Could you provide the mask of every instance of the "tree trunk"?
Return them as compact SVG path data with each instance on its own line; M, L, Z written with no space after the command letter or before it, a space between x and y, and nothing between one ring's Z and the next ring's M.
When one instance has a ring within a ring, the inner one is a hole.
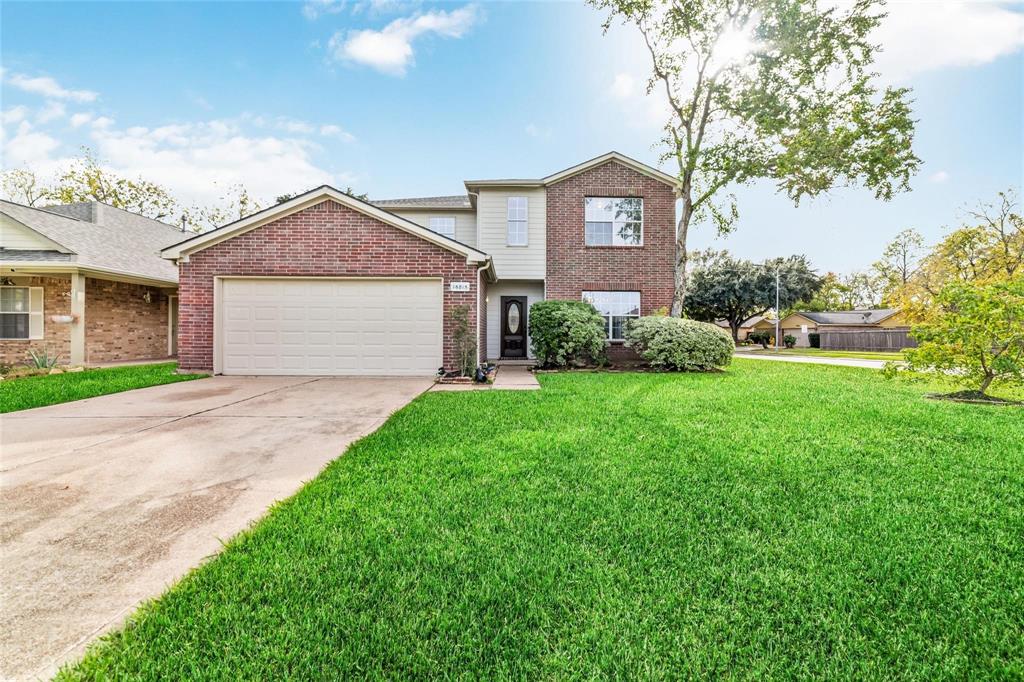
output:
M985 395L988 388L995 376L990 372L985 375L979 389L979 394Z
M689 179L685 179L683 185L681 193L683 200L682 214L677 227L676 246L676 257L674 277L674 293L671 310L671 317L682 317L683 309L683 302L685 298L687 287L687 262L688 258L687 245L688 228L693 212L692 200L690 196L691 187Z
M730 320L730 327L734 343L739 343L738 334L739 327L740 325Z

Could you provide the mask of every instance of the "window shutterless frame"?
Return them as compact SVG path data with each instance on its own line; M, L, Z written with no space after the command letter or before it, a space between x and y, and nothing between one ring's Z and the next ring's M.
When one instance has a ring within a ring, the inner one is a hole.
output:
M582 291L582 300L592 304L605 319L607 338L612 341L622 341L625 322L630 319L635 319L640 317L641 294L637 291Z
M454 240L455 236L456 218L452 216L435 216L428 219L428 228L433 231L450 238Z
M517 196L507 198L507 226L506 245L520 247L528 245L528 197Z
M619 247L626 248L643 246L643 213L644 209L642 197L605 197L589 196L584 198L584 219L585 245L589 247ZM627 240L623 235L625 227L630 227L635 230L636 241Z
M0 286L0 340L35 340L44 338L43 287Z

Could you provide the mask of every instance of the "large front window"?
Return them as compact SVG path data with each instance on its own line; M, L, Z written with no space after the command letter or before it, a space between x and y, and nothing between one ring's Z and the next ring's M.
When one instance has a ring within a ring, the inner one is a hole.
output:
M585 242L587 246L638 246L642 244L643 206L643 198L626 198L586 197L585 202Z
M0 288L0 339L34 339L43 337L42 288L5 286Z
M583 300L592 304L605 319L607 337L611 340L623 340L625 323L630 319L634 319L640 317L640 293L625 291L583 291Z
M527 217L528 215L528 201L526 197L509 197L507 200L507 246L526 246L528 242Z

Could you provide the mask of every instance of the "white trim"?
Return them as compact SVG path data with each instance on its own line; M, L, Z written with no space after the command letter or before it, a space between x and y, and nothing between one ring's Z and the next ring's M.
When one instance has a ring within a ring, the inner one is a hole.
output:
M15 275L31 276L38 274L71 274L78 273L102 279L108 279L165 288L178 288L178 281L158 278L112 269L93 266L80 266L73 262L33 261L0 261L0 271L8 270Z
M221 339L223 335L221 310L223 297L223 281L231 280L332 281L429 281L441 283L441 312L442 316L441 325L442 332L438 340L439 344L438 354L443 364L444 350L444 277L356 276L311 276L261 275L257 276L241 275L214 275L213 328L213 374L218 375L222 374L223 363Z
M330 200L421 238L436 245L466 257L468 264L487 263L490 257L481 251L440 235L421 225L343 193L329 186L322 186L275 206L206 233L201 234L161 250L161 257L172 260L186 258L191 254L258 228L273 221Z
M679 182L676 178L653 167L614 151L612 151L558 172L539 179L506 179L484 180L468 180L463 183L467 188L480 187L494 188L499 187L540 187L555 183L611 161L615 161L641 174L678 189Z
M506 197L506 246L516 248L529 247L529 197L513 195ZM510 239L510 227L512 223L522 224L524 240L522 242L512 243ZM512 206L512 202L522 200L524 213L522 219L511 217Z

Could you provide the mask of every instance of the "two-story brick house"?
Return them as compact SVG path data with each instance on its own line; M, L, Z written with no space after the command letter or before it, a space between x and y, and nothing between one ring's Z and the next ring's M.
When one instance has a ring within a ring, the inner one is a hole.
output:
M479 360L522 359L530 357L529 306L544 299L589 300L606 316L611 355L621 354L622 322L670 305L673 291L675 216L674 177L613 151L541 179L466 180L463 195L363 202L329 187L320 187L267 210L163 250L164 257L179 262L179 357L182 368L230 374L426 374L455 365L454 329L460 309L477 336Z

